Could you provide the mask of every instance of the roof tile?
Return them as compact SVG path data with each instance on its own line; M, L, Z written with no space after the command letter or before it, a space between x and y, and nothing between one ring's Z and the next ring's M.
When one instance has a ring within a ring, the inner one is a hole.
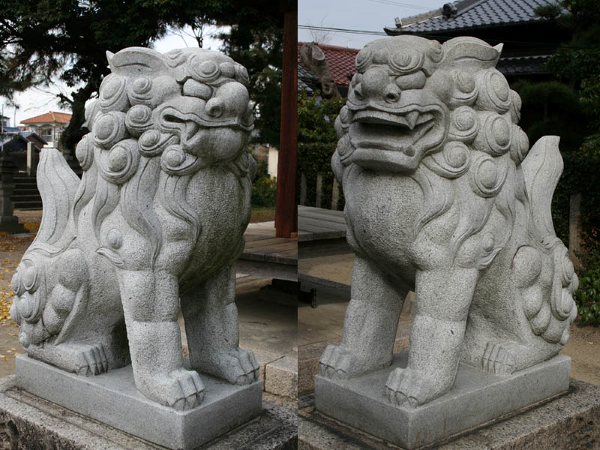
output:
M72 115L68 113L50 111L50 112L40 115L23 120L19 123L26 125L31 124L52 123L67 124L70 122Z
M454 2L458 9L458 15L449 18L439 15L414 23L410 23L399 29L395 27L389 27L385 29L393 34L402 33L423 33L447 30L475 28L482 26L495 24L522 23L544 20L535 14L535 9L540 6L556 4L556 0L482 0L478 2L466 1Z
M341 85L349 85L351 75L355 72L355 59L359 49L348 48L322 44L318 44L319 48L324 52L330 72L336 84ZM300 47L305 44L299 41L298 46L298 64L301 65L300 54Z

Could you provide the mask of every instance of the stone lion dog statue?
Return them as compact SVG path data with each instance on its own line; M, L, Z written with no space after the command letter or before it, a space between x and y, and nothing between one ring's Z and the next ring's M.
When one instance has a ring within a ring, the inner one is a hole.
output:
M453 386L460 360L494 374L510 374L554 357L569 339L569 326L578 313L572 297L579 283L565 246L556 236L551 219L551 199L563 167L556 136L543 136L530 150L527 136L519 126L521 100L496 68L502 45L493 47L478 39L460 36L443 44L414 36L400 36L373 41L358 53L347 101L336 121L339 143L331 161L334 172L343 187L346 203L347 239L356 254L351 293L341 345L327 347L321 359L321 375L331 378L348 378L391 365L400 311L408 290L416 291L416 311L410 335L408 367L394 369L386 380L386 395L393 404L416 407L445 394Z
M86 107L86 126L90 131L79 143L75 152L84 173L80 181L57 150L44 148L38 171L38 185L44 204L42 224L35 240L24 255L12 282L15 295L11 315L20 325L20 340L30 357L81 375L95 375L132 363L136 388L148 398L178 410L192 409L202 401L205 388L196 370L242 385L256 381L259 367L253 354L239 348L234 262L244 248L243 234L249 221L251 185L255 164L246 148L254 117L247 89L248 76L245 68L221 53L199 49L174 50L163 55L148 48L129 48L107 56L111 72L100 85L99 98ZM184 317L191 369L185 368L178 317L180 310Z

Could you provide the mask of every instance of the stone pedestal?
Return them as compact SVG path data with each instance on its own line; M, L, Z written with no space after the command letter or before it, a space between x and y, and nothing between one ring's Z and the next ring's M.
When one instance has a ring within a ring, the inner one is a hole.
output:
M405 367L407 363L407 353L399 354L391 367L348 380L331 380L320 376L316 376L315 399L317 411L336 420L405 448L414 449L440 442L453 436L517 413L531 406L564 393L569 389L570 358L560 355L535 367L507 376L491 375L461 363L454 388L438 399L417 408L399 407L390 404L385 397L385 382L391 370L397 367Z
M71 374L20 354L16 361L16 386L30 393L43 398L89 418L94 419L148 441L173 449L193 449L245 423L261 413L262 383L258 382L244 386L235 386L202 374L202 378L206 388L204 401L197 408L182 412L162 406L146 398L136 390L130 366L101 375L88 377Z

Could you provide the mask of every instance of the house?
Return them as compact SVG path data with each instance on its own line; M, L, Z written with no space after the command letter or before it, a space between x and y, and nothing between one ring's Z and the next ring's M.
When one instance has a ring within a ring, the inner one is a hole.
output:
M395 25L383 29L390 36L410 34L437 40L443 42L457 36L471 36L479 38L493 45L504 43L503 51L497 67L510 81L517 79L528 79L532 81L541 81L553 78L545 65L549 57L555 53L560 44L569 40L571 35L568 30L560 26L555 17L550 14L539 15L540 9L551 12L556 5L556 0L463 0L445 4L440 8L415 16L395 20Z
M359 49L348 48L323 44L298 42L298 89L311 94L316 91L325 97L341 96L346 98L350 81L355 71L355 59Z
M71 114L62 112L56 112L50 111L50 112L23 120L20 127L21 131L25 131L34 132L45 141L49 147L57 147L62 133L71 120Z

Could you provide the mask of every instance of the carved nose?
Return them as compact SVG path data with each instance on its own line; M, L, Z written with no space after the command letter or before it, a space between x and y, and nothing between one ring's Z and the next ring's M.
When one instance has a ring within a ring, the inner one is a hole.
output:
M218 98L211 98L206 104L206 111L208 115L214 118L218 118L222 116L224 111L224 106L222 100Z
M400 100L401 92L400 88L394 84L391 83L386 86L383 93L385 101L389 103L394 103L399 101Z
M359 91L359 98L366 100L372 100L389 103L395 103L400 100L401 92L400 88L395 83L391 82L390 78L386 70L382 68L373 68L366 71L363 75L360 84L354 89Z
M372 68L368 70L363 74L361 83L362 93L364 97L376 98L381 96L390 81L387 72L383 69L378 67L376 68Z

